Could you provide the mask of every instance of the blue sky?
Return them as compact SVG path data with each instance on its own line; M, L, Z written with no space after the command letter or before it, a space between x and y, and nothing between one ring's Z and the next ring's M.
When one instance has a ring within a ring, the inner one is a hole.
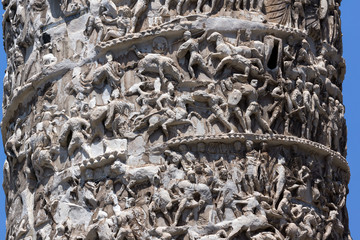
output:
M360 146L356 146L360 141L360 81L360 65L356 65L360 62L360 28L359 24L360 20L360 0L344 0L341 6L342 20L343 42L344 50L343 55L346 60L347 66L347 71L343 87L344 103L346 107L346 117L348 128L348 154L347 159L349 163L351 171L351 178L349 186L349 193L347 201L347 206L349 214L350 228L353 239L360 239L360 207L360 173L356 173L360 170ZM0 192L0 239L5 239L5 234L6 230L5 225L6 218L5 213L5 198L1 187ZM1 37L0 52L0 81L2 82L4 73L6 66L6 58L3 49L3 40ZM5 159L2 144L0 144L0 164L2 167ZM0 174L0 181L2 186L3 177L3 173L1 169ZM0 98L2 101L2 91L0 91ZM3 14L4 10L0 10L0 13ZM2 116L2 111L0 115Z

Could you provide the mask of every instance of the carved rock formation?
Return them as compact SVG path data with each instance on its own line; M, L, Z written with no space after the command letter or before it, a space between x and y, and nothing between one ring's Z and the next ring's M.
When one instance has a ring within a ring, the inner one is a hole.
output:
M5 11L3 23L8 65L4 80L3 119L1 128L7 159L4 166L4 190L6 194L7 239L89 239L270 239L320 239L350 239L346 202L350 172L346 160L346 127L341 88L345 73L345 64L342 54L339 0L178 0L113 0L60 0L2 0Z

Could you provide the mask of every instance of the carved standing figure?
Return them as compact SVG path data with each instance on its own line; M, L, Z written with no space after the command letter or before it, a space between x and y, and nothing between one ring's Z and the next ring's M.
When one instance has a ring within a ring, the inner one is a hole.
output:
M84 154L88 154L88 150L86 148L87 139L90 139L89 133L90 125L88 121L78 116L77 109L73 107L70 112L71 116L65 123L62 127L59 137L59 142L61 146L65 147L68 151L68 155L71 156L74 154L77 149L82 148Z
M190 53L190 57L188 65L188 70L191 78L195 80L195 73L193 67L196 65L206 74L211 78L211 74L206 65L205 61L201 55L200 56L199 47L199 43L205 40L207 35L207 30L199 39L195 39L191 37L191 32L189 31L185 31L183 36L185 41L179 48L177 52L177 56L179 59L184 58L187 53Z

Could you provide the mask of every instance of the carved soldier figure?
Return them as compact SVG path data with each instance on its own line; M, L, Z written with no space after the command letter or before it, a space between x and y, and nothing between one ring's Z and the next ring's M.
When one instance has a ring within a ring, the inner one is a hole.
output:
M250 188L248 194L250 194L259 189L258 170L260 163L260 157L259 152L257 152L254 148L253 144L254 144L251 140L247 140L246 143L246 152L247 150L246 157L246 172L245 176L247 183Z
M246 131L247 133L252 132L251 127L251 116L254 115L256 120L262 128L266 131L270 133L272 133L272 131L266 121L262 118L261 114L261 110L260 106L258 102L258 97L262 95L266 90L267 85L268 83L268 79L266 79L264 85L260 88L257 89L258 85L258 80L256 79L252 79L250 83L251 84L246 83L242 84L240 88L243 97L245 97L247 101L247 108L245 114Z
M296 28L302 29L306 26L304 26L305 14L303 6L303 0L295 0L293 4L292 16L293 20L293 26Z
M163 39L155 39L153 42L153 49L155 53L142 54L134 44L129 50L134 50L135 54L141 59L138 63L138 75L143 81L145 80L144 73L147 72L158 73L162 84L166 84L167 80L164 75L167 74L177 81L181 81L183 77L179 70L176 66L174 61L171 58L161 55L166 53L167 49L167 44L166 39L162 38Z
M315 138L317 134L319 121L320 120L320 116L324 116L327 117L327 115L326 111L322 106L320 102L319 95L320 97L320 86L316 84L313 88L312 101L312 105L313 119L312 123L313 125L312 130L313 128L312 134L313 138Z
M338 151L339 147L339 141L340 137L338 133L338 127L337 123L340 122L340 115L339 110L335 104L335 100L331 97L329 97L328 100L328 105L329 119L326 132L327 132L327 146L334 148L334 150Z
M179 59L184 58L187 53L190 53L190 57L188 65L188 70L191 78L195 80L195 73L193 67L194 65L198 65L198 66L201 70L205 72L205 74L211 77L211 74L202 56L200 55L199 50L199 43L200 43L205 40L207 35L207 30L199 39L195 39L191 37L191 32L189 31L185 31L183 36L185 41L179 48L177 52L177 56Z
M72 156L78 148L83 148L81 149L86 152L83 153L87 156L88 152L85 146L87 141L90 137L88 132L90 127L89 122L82 118L78 117L77 108L72 108L70 112L71 116L65 123L62 128L59 137L59 142L61 146L65 147L68 151L68 156ZM69 138L70 135L70 140Z
M276 208L276 206L279 200L282 193L283 193L286 181L286 170L284 166L285 162L285 158L283 156L279 155L278 156L278 163L275 165L273 175L275 177L272 182L273 182L274 185L276 182L276 189L275 193L273 197L273 208Z
M312 130L312 121L314 113L313 114L312 103L312 95L311 93L313 85L311 82L306 82L305 84L305 88L303 91L303 100L305 108L304 110L305 112L305 116L307 116L306 121L306 123L302 125L302 134L301 136L306 138L309 139L310 139L310 135Z
M207 123L208 130L210 133L211 129L211 122L215 120L219 120L225 127L228 131L232 132L236 131L232 124L227 120L227 111L222 110L222 107L226 107L226 101L220 96L214 94L215 90L215 85L213 84L209 84L208 86L208 90L207 92L200 90L193 93L193 97L196 101L196 99L200 99L208 103L208 107L209 106L212 113L209 117L208 116Z
M285 110L285 117L284 115L285 122L285 126L288 126L290 121L289 117L288 117L293 107L293 105L290 96L292 81L290 80L284 80L280 82L280 86L275 87L272 92L271 95L274 99L274 103L272 107L269 109L274 109L272 113L271 117L269 121L269 126L272 126L276 119L280 116L282 111ZM285 127L285 134L289 134L288 132L288 128Z
M102 87L106 80L109 85L114 89L119 89L120 87L120 80L124 73L123 68L122 70L121 64L113 60L113 56L111 52L108 52L106 55L107 62L102 66L96 69L93 75L93 84L97 85L101 85L97 87L103 88Z
M134 7L133 7L131 11L132 11L132 15L131 28L129 32L134 33L136 30L136 26L138 22L138 21L143 13L147 10L149 2L149 0L137 0Z
M303 109L305 108L303 102L303 93L302 95L303 88L303 84L302 80L298 79L296 82L296 88L291 92L290 96L293 108L291 110L288 117L291 118L295 117L293 116L295 115L300 121L302 125L302 127L305 123L305 119L306 121ZM288 121L285 126L285 132L289 132L290 122Z

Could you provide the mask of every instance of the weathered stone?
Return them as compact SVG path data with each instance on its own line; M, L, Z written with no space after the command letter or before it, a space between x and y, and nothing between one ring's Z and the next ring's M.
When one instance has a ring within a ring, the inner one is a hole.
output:
M346 202L350 174L346 159L346 125L341 91L345 73L340 24L340 0L290 0L211 0L161 0L116 1L108 0L30 1L4 0L4 42L8 65L4 79L3 120L1 129L7 158L4 165L4 190L6 195L7 239L256 239L350 239Z

